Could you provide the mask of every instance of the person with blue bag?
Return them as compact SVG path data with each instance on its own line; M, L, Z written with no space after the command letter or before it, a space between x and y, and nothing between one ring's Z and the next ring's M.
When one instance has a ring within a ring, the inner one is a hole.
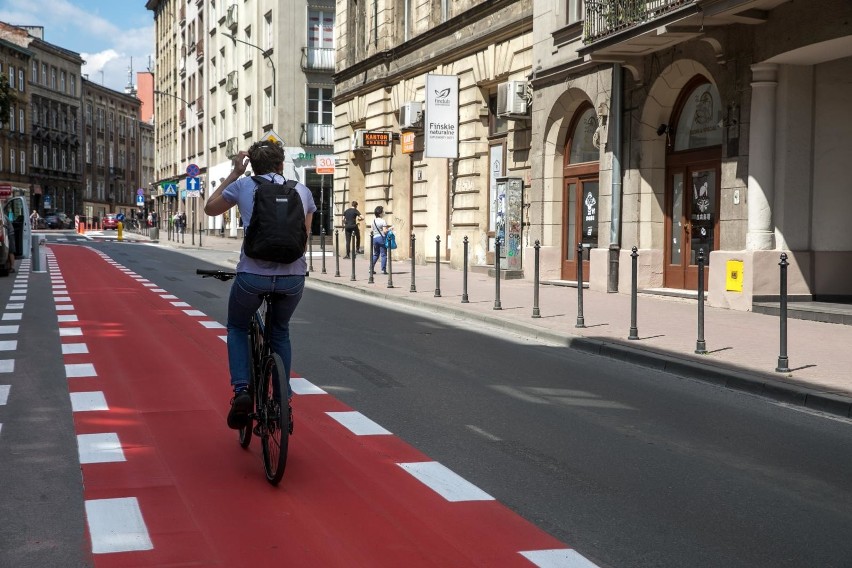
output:
M373 237L372 242L372 246L373 250L371 262L371 270L374 274L376 261L381 258L381 272L387 275L387 251L385 239L387 232L391 230L392 226L387 224L383 218L384 210L382 206L377 206L374 211L375 217L372 224Z

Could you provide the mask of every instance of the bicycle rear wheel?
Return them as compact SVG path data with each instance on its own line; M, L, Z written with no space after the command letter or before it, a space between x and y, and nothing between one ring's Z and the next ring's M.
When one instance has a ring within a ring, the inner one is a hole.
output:
M277 485L283 476L286 465L289 437L289 404L287 397L285 367L279 355L273 353L264 360L261 389L257 396L257 416L265 470L267 481L273 485Z

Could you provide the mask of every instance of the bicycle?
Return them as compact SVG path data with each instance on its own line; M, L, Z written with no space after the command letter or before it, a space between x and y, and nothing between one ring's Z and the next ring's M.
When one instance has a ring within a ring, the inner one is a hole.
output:
M248 386L248 390L253 402L253 411L249 414L247 423L239 429L239 443L242 448L248 448L253 435L260 437L266 480L273 485L277 485L283 477L287 458L289 437L293 432L292 410L287 396L286 373L282 358L271 350L271 329L270 320L276 295L272 293L261 294L263 301L251 322L249 333L251 378ZM229 271L197 269L196 273L204 277L212 277L222 281L227 281L236 277L236 273Z

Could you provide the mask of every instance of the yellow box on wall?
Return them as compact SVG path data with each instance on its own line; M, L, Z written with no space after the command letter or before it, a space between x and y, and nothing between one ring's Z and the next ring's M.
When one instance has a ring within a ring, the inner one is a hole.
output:
M739 260L728 260L726 264L726 291L737 292L743 292L743 272L744 262Z

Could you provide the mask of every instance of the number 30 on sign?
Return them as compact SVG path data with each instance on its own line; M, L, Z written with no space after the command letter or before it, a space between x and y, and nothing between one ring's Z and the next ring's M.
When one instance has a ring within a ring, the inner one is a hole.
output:
M335 155L319 155L315 157L316 163L316 174L335 174Z

